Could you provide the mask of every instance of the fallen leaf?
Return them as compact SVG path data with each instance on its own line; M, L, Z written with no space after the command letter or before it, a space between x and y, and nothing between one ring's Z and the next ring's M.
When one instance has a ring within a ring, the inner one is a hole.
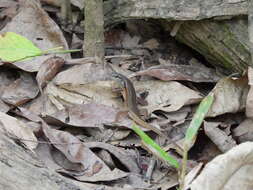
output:
M42 121L42 120L38 115L31 111L25 108L21 107L17 107L16 109L12 110L14 113L27 119L31 121L36 122L38 123Z
M1 35L0 36L0 47L1 45L0 52L0 59L5 62L14 62L22 60L28 58L40 55L42 54L42 51L38 48L29 40L24 37L13 32L7 32Z
M200 163L196 166L186 175L185 180L185 189L188 189L189 187L189 186L199 173L201 170L203 166L203 163Z
M209 190L235 190L239 189L248 190L252 190L253 178L249 173L253 172L253 164L252 166L253 158L253 142L247 142L236 146L227 152L217 157L207 164L203 170L198 177L194 180L190 186L191 190L204 190L202 189Z
M18 14L5 26L1 32L7 32L11 31L23 36L34 43L39 49L44 50L51 49L49 48L63 47L63 49L68 49L67 43L64 37L57 24L49 17L47 13L43 10L38 2L34 0L20 0L19 3L20 8ZM42 62L52 55L46 55L44 56L40 56L30 60L22 61L14 63L12 64L23 70L30 72L37 72ZM58 56L68 59L70 56L70 54L61 54Z
M27 73L20 72L20 78L16 80L11 84L5 87L5 88L1 97L3 101L7 103L12 105L19 106L35 98L38 94L39 90L35 80L34 79L31 74Z
M116 121L116 116L118 112L118 110L112 107L94 103L87 103L89 104L77 105L71 106L47 116L44 118L48 123L53 124L59 124L59 121L66 124L71 126L84 127L96 127L94 128L100 127L104 124L110 124ZM131 120L127 119L121 121L122 127L122 125L130 128L131 124ZM125 123L126 125L123 124Z
M247 96L246 105L246 116L249 118L253 118L253 86L252 88L253 82L253 69L252 67L248 67L248 83L250 86L250 88Z
M239 79L225 78L221 79L216 85L214 89L212 91L214 94L214 98L215 96L214 102L211 107L207 115L207 117L213 117L227 113L235 113L240 111L245 108L246 104L246 99L248 92L249 88L247 84L247 77L243 77Z
M98 148L106 150L112 154L114 156L131 172L135 173L139 173L140 171L139 167L136 162L136 158L137 156L129 151L119 148L116 147L112 145L106 143L98 142L88 142L90 143L85 143L85 146L92 149L93 148Z
M16 4L15 0L1 0L0 4L0 8L3 8L10 7Z
M204 122L204 129L205 133L211 140L214 144L216 144L220 151L221 150L222 152L226 152L232 148L236 146L236 142L232 137L232 136L227 135L225 132L218 128L218 127L220 123L210 122Z
M4 113L8 112L10 108L8 105L1 100L0 101L0 111Z
M0 31L15 15L16 17L16 15L18 11L18 3L16 1L12 0L3 0L0 2L0 6L1 10L0 15L1 22Z
M59 86L62 85L66 84L70 84L74 86L82 84L85 84L98 81L105 80L108 76L106 71L103 67L102 64L87 63L85 64L77 65L65 71L60 72L55 78L54 81L55 84Z
M36 76L36 79L40 88L42 92L42 90L49 81L51 81L60 70L64 64L64 59L60 57L53 57L49 58L42 63Z
M233 130L233 134L238 141L241 142L252 141L253 139L253 120L248 118L246 119L238 126L234 129Z
M118 108L123 108L123 103L121 97L114 92L112 90L112 85L115 84L111 81L97 81L93 82L80 85L65 84L65 85L56 86L50 83L49 84L47 89L46 90L47 93L50 94L59 101L63 104L67 102L71 104L83 104L93 102L110 106Z
M196 82L215 82L219 80L219 78L212 69L205 67L201 67L189 65L166 64L166 65L153 66L145 70L137 72L131 76L151 76L159 79L164 81L179 80L189 81Z
M61 0L40 0L41 2L46 3L50 5L56 6L60 7L61 3ZM71 3L77 7L81 9L85 8L84 7L84 0L71 0Z
M137 92L143 91L147 91L149 95L148 95L146 99L148 103L148 106L143 107L148 110L148 114L156 110L161 110L167 112L177 111L178 110L182 107L186 105L189 105L199 103L202 98L202 97L199 93L188 88L177 82L171 81L167 82L163 81L148 80L146 81L140 81L136 83L135 87Z
M14 140L18 140L22 142L25 146L27 148L30 150L32 150L36 148L38 144L37 139L33 133L32 129L27 126L21 121L2 112L0 112L0 121L7 132L10 135L16 139Z
M119 179L127 176L127 173L117 169L111 171L107 165L100 159L87 147L77 138L70 134L69 133L50 128L45 122L42 122L43 131L45 135L55 147L63 153L70 162L83 164L82 165L84 169L82 176L77 176L73 175L73 177L81 181L89 181L93 182L100 181L109 181ZM64 173L68 174L68 170ZM69 173L70 175L73 173Z

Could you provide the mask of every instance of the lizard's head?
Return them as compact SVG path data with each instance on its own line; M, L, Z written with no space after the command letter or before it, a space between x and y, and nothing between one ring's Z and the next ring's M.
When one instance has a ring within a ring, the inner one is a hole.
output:
M124 77L126 77L118 73L114 72L111 74L113 80L115 80L122 88L125 87L126 84L125 83Z

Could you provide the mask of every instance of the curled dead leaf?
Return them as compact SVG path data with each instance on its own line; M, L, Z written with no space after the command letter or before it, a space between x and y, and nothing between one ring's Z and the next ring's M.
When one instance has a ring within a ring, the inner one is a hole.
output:
M198 177L194 180L190 186L192 190L236 190L240 189L247 190L252 190L253 179L252 175L248 175L253 172L253 142L247 142L239 145L233 148L224 154L218 156L205 166L205 167Z
M60 70L64 63L65 62L63 58L59 57L50 57L42 63L37 74L36 79L38 83L40 89L43 89L48 82L51 81Z

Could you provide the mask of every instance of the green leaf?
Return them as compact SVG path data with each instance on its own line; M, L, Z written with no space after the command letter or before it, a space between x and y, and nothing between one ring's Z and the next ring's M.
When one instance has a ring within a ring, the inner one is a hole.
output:
M35 46L31 41L24 37L20 35L13 32L8 32L0 36L0 59L3 61L10 62L14 62L18 61L31 57L42 55L42 50Z
M187 130L186 133L184 144L184 145L188 152L188 150L194 143L199 129L204 119L206 114L207 114L214 100L214 98L213 94L210 94L202 100L190 124L190 125Z
M177 160L171 156L156 143L144 132L142 131L138 125L134 124L133 123L132 128L136 134L137 133L140 136L145 146L150 150L157 156L161 159L168 163L174 167L178 169L179 169L179 164Z

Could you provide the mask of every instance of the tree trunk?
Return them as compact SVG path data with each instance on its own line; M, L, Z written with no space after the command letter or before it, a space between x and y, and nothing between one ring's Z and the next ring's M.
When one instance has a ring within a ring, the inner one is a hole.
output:
M251 58L251 62L253 66L253 1L251 0L249 0L249 4L248 17L248 26L249 40L250 48Z
M84 52L84 56L87 57L97 57L101 60L103 60L104 56L104 23L103 4L103 0L86 0L85 3L85 18L84 47L83 45Z

